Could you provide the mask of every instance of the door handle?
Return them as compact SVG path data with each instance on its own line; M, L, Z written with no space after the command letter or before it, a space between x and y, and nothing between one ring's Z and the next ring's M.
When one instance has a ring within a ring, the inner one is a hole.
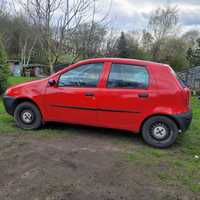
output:
M138 97L141 98L148 98L149 96L149 94L147 93L142 93L138 94Z
M91 97L95 96L94 93L88 92L84 94L86 95L84 96Z

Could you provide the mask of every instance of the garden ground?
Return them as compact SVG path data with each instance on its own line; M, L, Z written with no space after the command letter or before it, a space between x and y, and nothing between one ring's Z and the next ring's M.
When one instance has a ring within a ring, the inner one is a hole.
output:
M5 200L9 199L22 200L77 200L81 199L129 200L151 199L174 200L200 200L200 101L193 97L192 106L193 104L194 118L190 130L179 137L175 145L169 149L161 150L152 148L144 144L140 136L128 132L98 128L59 124L48 124L38 131L24 131L16 127L12 117L7 115L0 99L0 199ZM10 84L22 82L27 80L19 78L10 78Z

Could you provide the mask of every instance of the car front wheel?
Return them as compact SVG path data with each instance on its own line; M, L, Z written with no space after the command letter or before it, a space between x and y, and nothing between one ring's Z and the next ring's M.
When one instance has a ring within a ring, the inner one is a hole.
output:
M161 148L166 148L172 145L176 140L178 133L178 128L175 122L171 119L167 117L163 116L156 116L148 119L144 124L142 128L142 136L146 143L154 147Z
M16 108L14 114L14 116L17 126L23 129L28 130L38 129L42 124L42 118L39 110L33 103L27 102L22 102L24 103L20 103Z

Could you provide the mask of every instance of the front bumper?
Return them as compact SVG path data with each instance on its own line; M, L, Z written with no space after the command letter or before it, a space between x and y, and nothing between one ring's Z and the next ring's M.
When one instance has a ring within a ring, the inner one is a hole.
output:
M173 115L173 117L176 121L178 124L181 131L181 132L185 132L189 127L191 123L192 119L192 111L188 111L190 112L182 113L177 115Z
M3 98L3 102L6 110L8 114L13 115L14 114L15 102L15 98L10 96L4 96Z

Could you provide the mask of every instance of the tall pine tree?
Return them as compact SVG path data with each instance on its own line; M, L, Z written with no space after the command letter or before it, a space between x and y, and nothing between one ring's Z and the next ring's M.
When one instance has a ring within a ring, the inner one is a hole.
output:
M122 58L128 58L129 56L128 43L126 38L124 32L121 32L121 35L118 41L117 46L118 56Z
M6 62L7 62L7 58L5 50L1 40L1 37L0 39L0 94L1 94L6 90L7 86L7 81L9 74L8 66Z

